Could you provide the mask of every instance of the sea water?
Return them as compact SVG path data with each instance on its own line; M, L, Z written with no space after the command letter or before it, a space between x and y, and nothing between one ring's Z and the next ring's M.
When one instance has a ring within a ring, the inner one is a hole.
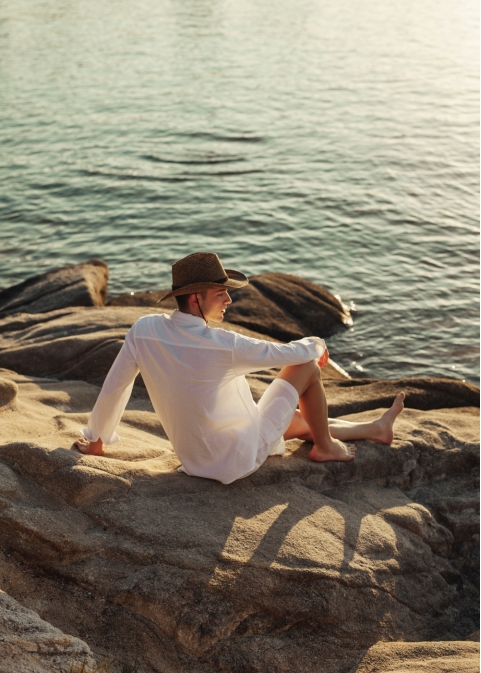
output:
M217 250L226 266L251 274L273 271L292 273L325 286L355 308L353 328L327 340L332 356L353 375L372 377L445 376L478 381L478 3L474 0L294 0L7 0L0 5L0 286L6 287L47 269L97 256L109 262L111 294L169 287L171 262L196 250Z

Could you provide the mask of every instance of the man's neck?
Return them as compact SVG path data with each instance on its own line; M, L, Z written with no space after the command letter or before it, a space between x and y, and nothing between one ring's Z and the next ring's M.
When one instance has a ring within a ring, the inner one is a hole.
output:
M178 309L179 311L185 314L187 314L203 319L206 325L207 325L207 320L203 317L205 316L200 315L200 311L199 314L189 310Z

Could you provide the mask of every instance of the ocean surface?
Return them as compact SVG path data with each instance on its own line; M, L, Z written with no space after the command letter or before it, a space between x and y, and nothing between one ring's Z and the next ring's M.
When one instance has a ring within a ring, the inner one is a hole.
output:
M355 308L353 328L327 340L331 354L350 374L369 377L448 376L477 382L479 374L479 279L478 0L261 0L3 0L0 5L0 285L4 288L50 268L98 256L109 263L111 294L169 287L171 262L195 250L217 250L226 266L251 274L277 270L298 275L325 286Z

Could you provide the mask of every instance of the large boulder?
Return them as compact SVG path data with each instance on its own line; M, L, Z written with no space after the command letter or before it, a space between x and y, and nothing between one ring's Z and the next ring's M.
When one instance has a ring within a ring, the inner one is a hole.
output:
M103 457L83 456L71 447L100 389L86 382L27 377L3 370L0 377L18 386L17 407L2 416L0 427L0 532L7 557L1 570L4 577L14 573L17 559L35 575L34 588L26 597L20 582L11 582L9 593L30 607L32 601L43 606L42 617L88 642L95 652L109 643L111 656L137 658L144 673L191 671L195 673L334 673L403 670L434 658L470 665L475 645L401 646L391 651L395 669L378 641L462 641L477 628L478 597L473 566L465 563L477 550L479 413L475 408L406 410L397 422L395 442L389 447L362 440L355 462L318 464L308 460L310 445L297 440L289 442L285 457L271 457L254 475L227 486L176 472L179 463L142 389L133 395L119 429L121 442L106 449ZM346 415L347 420L369 421L379 413L377 409Z
M32 277L19 284L0 291L0 318L15 313L42 313L70 306L104 306L107 294L108 266L103 260L93 259L83 263L63 267Z
M249 285L231 293L232 303L228 310L228 321L284 341L288 341L312 335L327 337L342 329L352 325L352 320L349 309L336 297L324 288L304 279L284 273L266 273L249 277Z
M145 310L126 307L122 309L70 307L49 312L41 316L25 313L8 316L0 320L0 366L15 370L22 373L40 376L64 377L99 382L103 381L122 345L127 331L138 318L145 314Z

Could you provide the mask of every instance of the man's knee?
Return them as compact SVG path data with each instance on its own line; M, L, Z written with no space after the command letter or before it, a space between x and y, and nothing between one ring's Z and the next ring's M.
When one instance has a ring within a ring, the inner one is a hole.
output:
M284 367L280 372L279 377L287 381L293 385L301 396L304 393L310 385L321 379L321 370L316 360L314 360L303 364Z

